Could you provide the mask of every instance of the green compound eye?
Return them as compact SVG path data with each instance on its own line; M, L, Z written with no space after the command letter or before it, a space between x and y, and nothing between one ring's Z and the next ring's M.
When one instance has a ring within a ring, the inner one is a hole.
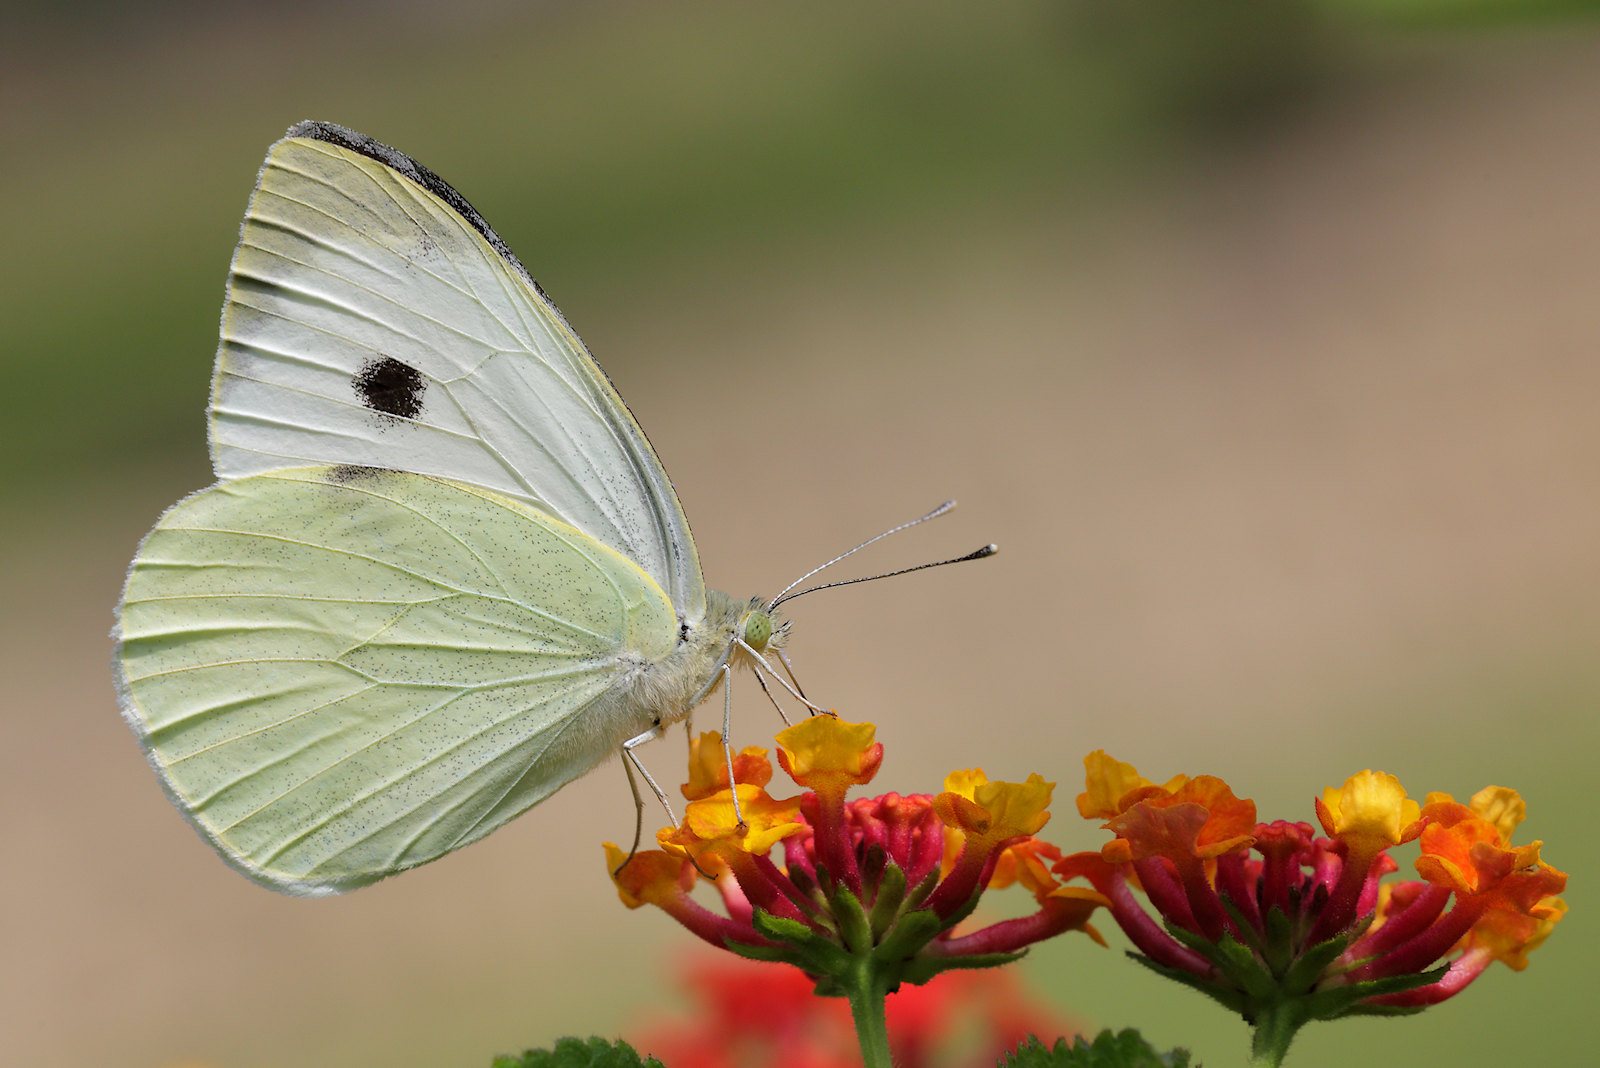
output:
M762 650L772 635L773 626L771 618L766 612L754 611L745 617L743 638L746 643L758 651Z

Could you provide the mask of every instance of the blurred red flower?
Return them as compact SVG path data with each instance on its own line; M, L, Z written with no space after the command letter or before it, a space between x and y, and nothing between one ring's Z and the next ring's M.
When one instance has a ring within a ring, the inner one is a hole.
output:
M685 969L685 982L694 1003L684 1020L651 1024L625 1037L642 1054L652 1054L674 1068L858 1068L862 1057L847 1001L813 994L811 981L798 969L723 957L696 961ZM946 971L920 987L907 985L887 997L887 1025L896 1068L986 1068L1032 1033L1048 1042L1076 1033L1078 1027L1029 997L1009 971L987 969Z

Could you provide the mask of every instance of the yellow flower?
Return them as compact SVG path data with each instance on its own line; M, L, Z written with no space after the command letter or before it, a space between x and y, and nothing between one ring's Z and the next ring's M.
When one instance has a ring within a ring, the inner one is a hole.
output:
M686 808L683 825L679 829L663 828L657 839L666 849L696 855L706 848L727 855L728 851L753 855L765 855L779 840L807 829L799 815L799 799L776 800L759 787L751 784L738 784L739 810L736 814L731 792L724 790L710 797L692 802Z
M996 841L1018 836L1036 834L1049 819L1048 809L1055 784L1034 773L1024 783L990 782L980 768L950 773L946 780L946 790L934 799L935 810L947 827L972 835L980 835Z
M978 786L986 785L989 781L981 768L952 771L948 774L944 782L944 791L957 794L970 800L974 798Z
M1164 787L1142 777L1131 764L1117 761L1103 750L1097 750L1084 757L1086 772L1086 792L1078 796L1077 805L1080 815L1086 819L1109 819L1122 813L1133 803L1153 791L1176 792L1189 782L1186 775L1176 775ZM1139 797L1129 797L1137 791Z
M1515 829L1526 817L1526 805L1517 790L1489 785L1472 796L1469 806L1476 815L1494 825L1504 841L1509 842Z
M870 723L852 724L832 715L818 715L809 717L777 735L779 763L797 783L815 791L827 790L842 793L851 786L865 785L875 776L882 761L883 747L874 741L876 726Z
M1326 834L1365 852L1373 852L1414 839L1421 829L1416 826L1422 812L1418 803L1408 798L1399 780L1391 774L1365 770L1348 778L1342 788L1325 787L1322 799L1317 802L1317 811Z

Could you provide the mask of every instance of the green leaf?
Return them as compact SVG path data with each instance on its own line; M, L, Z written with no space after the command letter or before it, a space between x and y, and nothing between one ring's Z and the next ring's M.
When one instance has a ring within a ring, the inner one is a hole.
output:
M1028 953L1027 948L1008 953L974 954L944 957L936 956L918 956L906 961L900 975L901 981L914 985L923 985L942 972L959 969L978 969L1003 966L1020 959Z
M784 917L779 917L758 907L752 914L752 925L762 936L774 941L784 942L793 945L806 945L818 939L815 932L804 923Z
M1227 932L1215 942L1171 922L1164 925L1169 933L1181 944L1200 955L1213 965L1224 980L1256 999L1272 997L1277 985L1272 975L1246 946Z
M760 962L786 962L794 955L791 947L759 945L739 942L728 938L724 943L724 948L743 958Z
M1357 1013L1358 1003L1366 998L1402 992L1438 982L1449 970L1446 966L1424 973L1409 973L1332 987L1304 996L1312 1018L1330 1020ZM1360 1012L1364 1015L1393 1015L1393 1012Z
M1296 995L1302 994L1312 989L1323 977L1328 968L1348 947L1352 936L1346 932L1306 949L1290 966L1284 974L1280 985L1285 992Z
M1235 936L1241 939L1250 951L1268 962L1270 968L1271 962L1267 947L1252 923L1227 895L1223 893L1220 897L1222 905L1234 923L1236 929Z
M944 922L944 929L951 929L974 912L983 893L985 887L977 885L967 900L947 917Z
M930 909L916 909L903 915L871 954L876 961L894 962L911 958L937 936L947 925Z
M558 1039L553 1050L527 1050L521 1056L499 1055L494 1058L491 1068L665 1068L655 1057L643 1058L630 1046L619 1040L613 1043L598 1037L583 1040L571 1037Z
M889 860L882 871L870 915L871 933L874 942L880 940L893 925L905 900L906 878L903 869Z
M1215 1000L1235 1013L1244 1015L1247 1005L1246 995L1240 990L1222 986L1211 977L1201 977L1181 969L1168 967L1138 953L1128 952L1130 958L1159 974L1198 991Z
M730 940L724 942L731 951L751 959L769 961L783 961L794 964L810 974L841 974L849 965L849 955L837 944L817 934L803 923L774 915L758 908L753 911L751 922L759 934L778 944L771 947L753 947L735 944Z
M840 883L829 898L832 911L838 922L840 937L845 947L853 953L869 952L873 944L872 926L860 901L848 887Z
M906 911L919 909L939 883L941 872L936 866L922 880L906 897L904 907Z
M1014 1052L1003 1055L998 1068L1190 1068L1190 1054L1180 1047L1167 1053L1157 1053L1134 1028L1119 1032L1103 1031L1090 1043L1079 1036L1069 1045L1066 1039L1058 1039L1054 1046L1047 1048L1036 1038L1030 1036Z
M1266 936L1264 940L1262 957L1273 974L1282 974L1291 964L1294 958L1294 942L1295 924L1280 906L1273 905L1264 916Z

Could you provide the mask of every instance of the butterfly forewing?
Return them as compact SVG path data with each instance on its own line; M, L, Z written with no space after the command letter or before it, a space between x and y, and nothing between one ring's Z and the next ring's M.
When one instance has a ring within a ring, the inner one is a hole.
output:
M119 671L126 710L173 798L230 861L260 882L302 894L347 889L429 860L486 834L582 773L631 733L649 727L615 715L615 699L633 667L665 658L676 641L675 611L658 584L620 555L517 500L452 482L393 471L316 467L228 480L183 500L163 517L134 560L122 608Z
M488 488L533 504L634 561L661 586L687 622L704 616L705 590L686 520L661 464L613 387L562 318L480 217L448 186L404 156L347 129L304 123L270 150L248 208L229 279L212 399L213 457L219 478L233 478L302 465L360 465L436 475Z

